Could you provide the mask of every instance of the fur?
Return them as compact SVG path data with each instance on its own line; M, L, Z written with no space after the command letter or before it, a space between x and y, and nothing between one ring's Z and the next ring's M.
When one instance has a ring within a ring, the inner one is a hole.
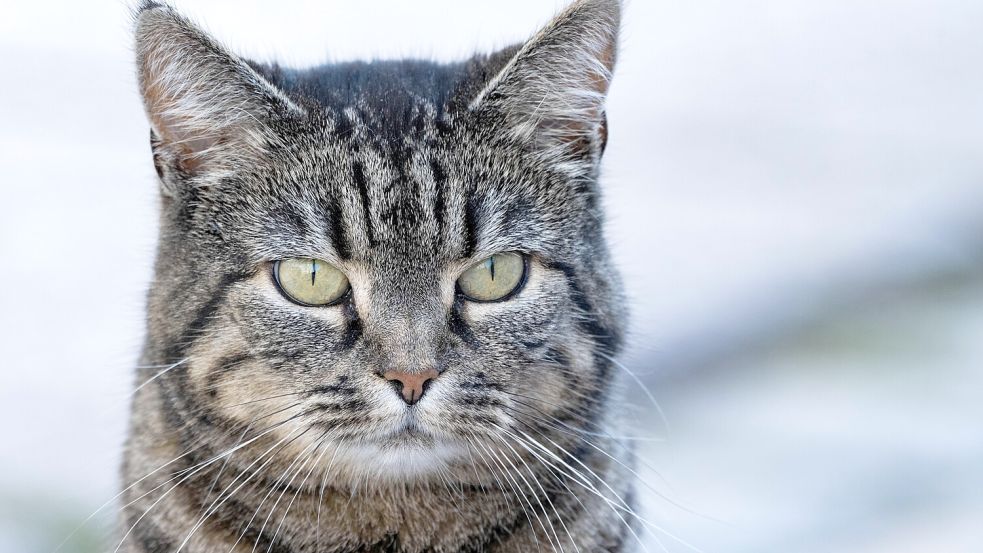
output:
M630 449L615 440L614 357L620 352L626 313L604 239L598 173L608 129L602 106L614 67L620 8L618 0L578 0L525 44L450 65L410 60L343 63L300 70L243 61L166 5L147 1L135 13L137 65L161 187L160 239L148 310L148 326L123 466L124 506L120 529L121 550L132 553L265 551L278 553L532 551L622 552L631 550L635 532ZM340 268L351 281L351 293L339 306L305 307L288 301L270 276L273 261L293 257L318 257ZM474 262L503 251L520 252L529 259L527 280L518 295L499 303L470 303L456 292L455 279ZM391 368L412 372L428 366L440 373L418 404L407 406L379 374Z

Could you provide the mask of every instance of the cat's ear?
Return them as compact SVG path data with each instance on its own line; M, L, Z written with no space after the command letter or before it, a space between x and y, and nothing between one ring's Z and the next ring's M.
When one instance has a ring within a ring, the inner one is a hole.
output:
M498 73L470 103L471 110L487 111L504 120L505 127L515 138L530 144L547 158L577 170L591 167L599 161L606 142L607 126L604 105L616 59L618 34L621 15L621 0L577 0L518 50Z
M243 60L225 49L195 25L169 7L147 0L136 12L136 50L139 84L147 114L151 123L155 162L166 192L172 191L174 181L207 173L218 174L229 170L243 160L264 155L277 141L270 124L276 120L302 114L301 110Z

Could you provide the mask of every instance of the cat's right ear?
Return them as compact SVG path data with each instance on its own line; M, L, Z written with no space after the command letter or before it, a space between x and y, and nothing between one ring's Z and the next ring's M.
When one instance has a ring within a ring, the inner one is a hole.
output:
M179 183L192 178L206 179L220 177L243 161L264 155L278 143L272 125L275 121L303 115L302 110L240 58L224 48L195 25L168 6L147 0L135 12L136 52L139 84L150 123L155 162L165 195L174 195Z

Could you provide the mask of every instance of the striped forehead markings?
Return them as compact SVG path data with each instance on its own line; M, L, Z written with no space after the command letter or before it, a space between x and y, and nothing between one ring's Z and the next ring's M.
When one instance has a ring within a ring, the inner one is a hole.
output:
M347 235L344 228L344 219L342 213L342 209L337 198L333 196L327 201L327 228L329 235L328 237L332 246L340 259L347 260L351 258L351 246Z
M352 177L355 182L361 204L366 234L370 247L375 247L378 243L376 239L371 216L371 207L364 168L360 160L354 159L352 162Z
M477 249L478 227L478 211L479 207L478 200L475 194L468 194L465 203L463 216L464 238L464 243L462 256L466 258L473 256Z
M446 173L437 159L430 158L430 167L434 184L435 192L433 212L437 228L438 236L445 237L445 220L444 216L445 206L444 189L446 185Z

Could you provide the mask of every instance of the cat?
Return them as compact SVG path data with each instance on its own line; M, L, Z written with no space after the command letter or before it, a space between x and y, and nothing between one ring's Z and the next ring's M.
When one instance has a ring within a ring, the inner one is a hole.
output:
M638 534L631 448L612 436L617 425L616 358L624 343L625 300L605 242L598 175L608 133L604 104L616 60L620 0L576 0L527 42L452 64L407 60L336 63L302 70L247 61L232 53L168 5L148 0L135 9L137 74L151 129L151 146L160 188L160 237L148 305L148 322L122 467L124 491L117 550L133 553L486 552L570 551L615 553L634 550Z

